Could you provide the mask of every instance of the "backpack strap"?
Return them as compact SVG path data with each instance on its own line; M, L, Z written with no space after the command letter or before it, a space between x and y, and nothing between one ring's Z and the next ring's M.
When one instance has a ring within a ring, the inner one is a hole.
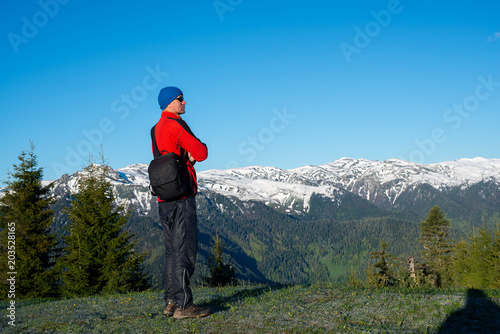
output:
M151 131L151 135L153 146L153 154L154 158L156 158L162 155L163 155L164 152L169 153L168 151L164 150L160 152L157 145L155 133L155 129L156 125L152 127ZM181 147L180 148L180 156L182 160L187 160L187 155L185 150ZM178 122L182 127L186 130L182 124L183 123ZM176 120L176 119L168 117L170 119ZM178 138L176 144L177 146L178 144ZM188 128L189 132L190 132L189 126ZM186 126L188 125L184 122Z
M184 120L180 119L173 118L171 117L167 117L167 118L175 121L186 131L192 136L198 140L199 140L193 133L190 128Z
M156 140L155 131L155 129L156 125L152 127L151 131L151 135L153 146L153 152L154 158L156 158L162 155L159 151Z

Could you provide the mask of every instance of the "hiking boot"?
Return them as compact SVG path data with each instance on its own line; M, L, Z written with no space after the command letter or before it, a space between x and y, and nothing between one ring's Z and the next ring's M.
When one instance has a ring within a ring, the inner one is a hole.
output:
M210 308L205 308L197 306L193 304L188 308L186 309L181 309L180 307L176 308L173 316L175 319L194 318L207 316L211 314L211 312Z
M167 305L165 310L164 311L164 315L169 316L173 316L176 309L176 306L174 302L172 301L167 301Z

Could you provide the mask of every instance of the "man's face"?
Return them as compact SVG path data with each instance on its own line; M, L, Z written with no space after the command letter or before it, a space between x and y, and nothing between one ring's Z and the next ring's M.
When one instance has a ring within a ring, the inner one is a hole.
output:
M167 106L166 110L174 113L178 115L181 115L185 113L185 108L186 102L183 98L183 95L181 94L175 99Z

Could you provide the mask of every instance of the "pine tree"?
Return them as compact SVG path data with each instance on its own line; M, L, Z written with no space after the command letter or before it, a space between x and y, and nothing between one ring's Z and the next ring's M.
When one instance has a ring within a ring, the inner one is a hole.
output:
M496 289L500 288L500 226L497 225L494 235L493 243L491 249L491 253L489 257L489 278L491 287Z
M374 259L379 260L373 264L373 268L377 271L369 273L368 279L370 284L377 287L383 287L392 286L396 285L396 278L393 269L394 265L393 264L394 256L388 253L387 250L389 243L382 239L380 245L381 250L376 252L370 252L370 259Z
M53 200L49 195L50 187L42 185L43 168L38 168L37 157L34 152L34 145L30 142L30 152L23 151L18 158L20 163L13 166L14 173L9 173L9 180L5 182L6 186L4 196L0 198L0 272L3 277L1 286L2 298L7 297L6 290L6 276L9 271L17 274L7 276L15 276L16 298L30 298L52 296L57 295L57 283L58 279L54 267L55 261L58 251L56 237L49 231L53 218L53 213L49 206Z
M458 287L465 287L464 279L470 272L470 267L468 251L469 245L465 239L461 239L454 245L453 252L455 257L452 262L452 272L454 285Z
M73 196L70 207L66 211L70 221L67 227L69 234L63 238L66 244L65 253L61 259L63 283L63 293L68 296L78 296L89 295L104 292L124 292L132 290L140 290L146 288L148 284L146 277L141 270L142 264L145 254L137 254L134 250L133 234L124 230L124 226L128 220L130 213L124 213L124 207L115 205L115 197L110 182L106 178L109 168L103 164L99 165L91 163L82 173L78 181L78 191Z
M489 269L488 267L489 257L492 251L492 236L490 231L485 228L474 229L469 242L469 252L470 256L469 258L471 271L468 283L465 287L472 288L487 288L489 285Z
M457 286L461 287L481 289L491 287L493 276L491 257L493 253L492 236L490 231L485 228L473 229L472 234L468 237L468 241L462 240L456 245L455 250L456 258L453 265L455 278Z
M348 283L349 281L349 286L356 288L360 288L364 286L364 282L363 281L359 279L358 274L352 265L349 272ZM372 273L368 273L369 275Z
M219 286L224 286L228 285L235 286L239 283L236 278L234 267L229 263L224 262L223 254L224 244L222 240L219 236L217 231L216 234L212 241L211 254L209 260L210 276L203 278L205 284L212 287Z
M426 219L420 223L420 242L423 246L422 257L425 269L424 273L430 286L440 287L451 284L450 266L452 245L448 237L450 224L443 213L438 206L434 206L429 212Z

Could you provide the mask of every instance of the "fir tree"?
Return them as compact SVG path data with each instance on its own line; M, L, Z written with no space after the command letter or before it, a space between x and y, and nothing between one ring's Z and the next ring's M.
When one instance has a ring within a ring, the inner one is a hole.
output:
M493 266L492 259L493 249L491 232L485 228L473 229L472 235L468 237L468 242L462 239L455 248L456 258L454 262L454 272L456 284L461 287L481 289L484 288L492 287L493 271Z
M464 281L464 277L470 273L469 258L468 251L469 245L464 239L460 239L454 246L453 250L454 256L452 263L452 272L454 285L461 287L465 286Z
M5 275L9 272L15 272L16 298L30 298L52 296L57 295L57 277L54 269L55 259L58 253L56 237L49 231L53 218L53 213L49 207L53 200L49 195L50 186L43 186L42 182L43 174L43 169L38 167L37 157L34 152L34 145L30 142L31 150L27 152L23 151L18 158L21 163L13 166L14 173L9 173L9 180L5 182L6 187L0 200L0 259L0 270L2 277L1 289L3 298L7 296L6 291L7 287Z
M210 276L203 278L205 284L212 287L219 286L224 286L228 285L235 286L238 284L235 274L234 267L229 263L224 263L223 253L224 245L222 240L217 232L212 242L211 253L209 258L209 262Z
M395 275L393 271L394 263L393 265L394 256L388 253L387 250L389 243L384 240L382 240L380 244L380 251L370 253L370 259L374 259L379 260L373 264L373 268L377 271L369 273L368 279L370 284L377 287L382 287L393 286L397 284Z
M469 242L469 258L471 271L468 282L465 286L469 288L485 288L489 287L489 277L490 279L489 270L489 257L492 251L492 236L490 231L485 228L480 228L478 229L473 229L473 233Z
M78 296L94 294L102 292L124 292L132 290L141 290L148 286L147 280L141 269L145 254L137 254L134 250L133 235L123 229L128 219L130 213L124 213L124 207L115 205L115 197L110 182L106 178L109 168L104 165L90 164L82 173L78 181L78 191L73 196L70 207L66 211L70 221L67 227L69 234L63 238L66 244L65 253L61 259L63 283L63 294L69 296Z
M500 288L500 226L497 225L494 235L493 243L491 249L491 253L489 257L489 261L490 267L489 275L491 287L496 289Z
M438 206L434 206L429 212L425 220L421 222L420 229L420 242L423 246L422 257L424 264L424 273L429 284L436 287L441 287L450 284L451 278L450 272L451 254L452 247L451 242L448 238L450 224L443 213Z

